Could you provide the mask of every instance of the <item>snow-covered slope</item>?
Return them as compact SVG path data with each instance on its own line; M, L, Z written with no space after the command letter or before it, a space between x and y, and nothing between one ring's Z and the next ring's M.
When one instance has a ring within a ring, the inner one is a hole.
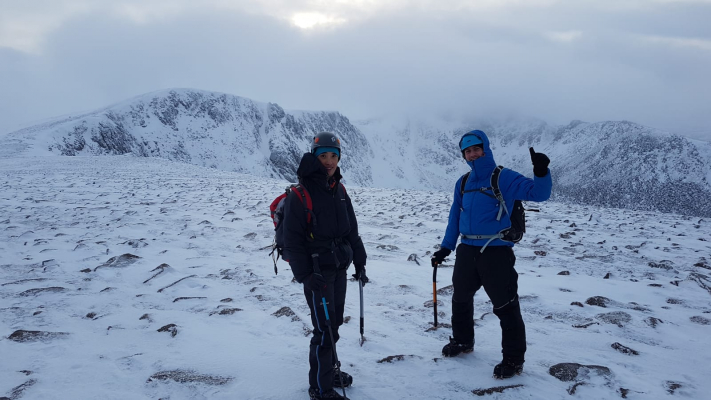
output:
M279 261L280 273L274 276L269 250L274 230L266 208L287 182L204 168L155 158L44 156L0 159L0 395L15 399L306 399L310 315L300 285L293 282L287 263ZM355 383L347 392L352 399L472 399L490 392L495 399L610 399L706 398L711 389L706 367L711 363L711 263L711 223L705 219L546 202L535 206L542 211L529 214L528 234L516 248L520 293L529 349L523 374L503 382L492 378L493 366L501 360L499 323L483 290L475 296L476 344L474 353L452 359L442 359L441 349L449 337L452 260L438 270L439 329L432 330L432 273L428 258L444 232L451 196L437 192L349 187L368 254L367 270L372 282L365 287L365 344L360 348L358 285L350 280L345 315L352 318L341 328L338 352L344 370L354 375Z
M313 135L321 131L332 131L342 138L344 150L341 165L346 182L364 186L453 192L454 181L468 169L457 150L458 137L472 129L482 129L490 136L495 159L500 164L531 177L532 173L528 146L550 156L554 181L553 198L575 203L711 217L711 143L693 140L625 121L588 123L575 121L566 126L553 126L539 120L501 117L475 120L447 119L424 115L413 118L384 118L353 122L338 112L285 111L277 104L256 102L245 98L219 93L185 89L176 89L151 93L87 114L60 118L0 137L0 156L19 153L77 155L118 154L163 158L223 170L294 181L299 160Z

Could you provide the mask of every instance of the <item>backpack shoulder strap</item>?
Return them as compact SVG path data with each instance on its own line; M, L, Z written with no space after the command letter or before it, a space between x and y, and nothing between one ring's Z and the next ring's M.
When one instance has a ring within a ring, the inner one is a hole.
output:
M494 170L491 177L490 182L492 190L495 196L499 201L503 202L503 198L502 194L500 190L499 183L501 173L504 168L503 166L497 166Z
M465 192L465 187L468 179L470 175L471 171L469 171L462 176L460 187L460 194L462 197Z
M310 223L312 221L313 211L313 205L311 197L307 189L300 184L298 184L291 187L292 191L296 192L299 199L306 208L307 219L307 223Z
M504 210L508 216L509 213L506 207L505 200L501 192L499 185L500 174L504 168L503 166L497 166L494 170L491 177L490 181L491 187L495 197L499 202L499 211L497 217L498 222L501 218L503 212Z

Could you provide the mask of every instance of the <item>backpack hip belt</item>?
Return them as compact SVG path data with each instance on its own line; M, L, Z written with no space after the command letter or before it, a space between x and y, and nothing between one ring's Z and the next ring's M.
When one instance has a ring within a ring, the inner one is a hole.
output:
M480 253L483 253L485 249L493 240L498 239L502 239L506 236L505 235L504 233L497 233L499 234L491 235L466 235L462 234L461 237L464 238L468 239L477 240L489 239L484 245L480 251Z
M463 234L461 235L463 238L476 240L489 239L494 239L503 237L503 234L487 235L465 235Z

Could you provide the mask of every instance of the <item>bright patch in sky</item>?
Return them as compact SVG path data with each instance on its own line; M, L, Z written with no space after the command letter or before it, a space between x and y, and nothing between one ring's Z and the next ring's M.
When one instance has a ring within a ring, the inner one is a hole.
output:
M582 36L582 32L573 30L574 31L554 32L548 32L545 34L550 40L565 43L569 43L574 41L578 39Z
M291 20L293 24L302 29L310 29L319 26L333 26L341 24L345 22L345 19L332 17L319 13L298 13L293 16Z

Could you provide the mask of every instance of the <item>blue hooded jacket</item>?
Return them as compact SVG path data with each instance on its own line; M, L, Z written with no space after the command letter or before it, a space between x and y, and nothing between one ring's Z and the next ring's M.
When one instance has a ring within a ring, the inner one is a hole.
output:
M499 186L504 199L507 212L503 212L501 218L497 222L497 216L499 212L499 202L488 194L493 196L493 192L481 193L477 189L491 186L490 178L497 165L494 159L489 140L485 133L481 131L473 131L483 142L484 155L473 161L466 161L472 170L466 183L464 196L460 191L462 176L456 181L453 203L450 210L448 224L441 246L454 251L459 235L494 235L511 226L509 214L512 210L515 200L534 201L541 202L550 198L552 186L552 181L550 172L544 177L527 178L519 173L509 169L504 169L501 173L499 179ZM462 237L462 243L474 246L485 246L490 239L469 239ZM506 246L513 247L514 243L495 238L487 246Z

